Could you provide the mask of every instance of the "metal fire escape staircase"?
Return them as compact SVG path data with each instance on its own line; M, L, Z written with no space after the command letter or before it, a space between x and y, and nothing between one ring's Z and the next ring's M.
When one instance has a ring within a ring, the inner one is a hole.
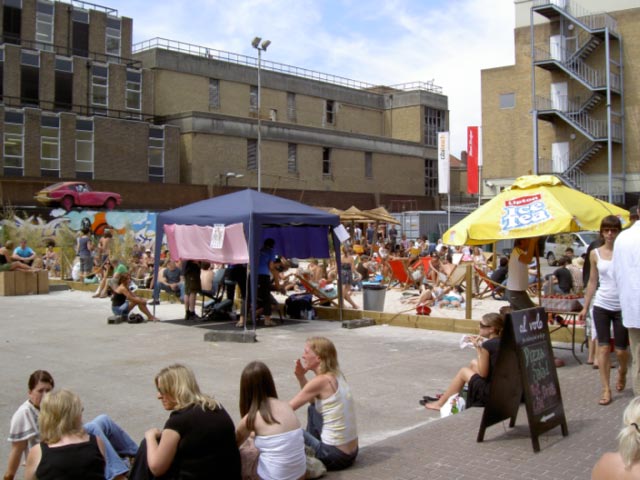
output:
M624 172L624 117L621 111L613 112L612 97L618 96L622 105L623 86L622 41L618 33L615 20L607 14L590 14L569 0L534 0L531 11L532 39L534 13L542 15L558 26L560 32L573 32L571 37L563 36L559 44L553 44L550 37L546 48L537 46L532 42L532 70L537 67L553 72L559 72L581 85L588 94L581 97L568 94L549 98L536 94L535 75L532 85L534 104L537 119L554 123L563 122L581 135L583 141L572 142L568 157L560 163L566 167L562 172L553 171L570 185L598 197L604 197L615 202L624 202L624 185L619 178L614 190L610 176L608 195L593 187L589 177L581 169L607 146L608 165L612 165L613 144L620 144L623 158L621 172ZM587 62L597 49L605 49L605 60ZM619 52L618 61L611 58L611 43L614 39L618 41ZM551 162L547 161L539 173L551 173ZM535 149L537 153L538 125L537 120L534 124ZM602 115L602 101L607 113ZM572 141L580 136L571 134Z

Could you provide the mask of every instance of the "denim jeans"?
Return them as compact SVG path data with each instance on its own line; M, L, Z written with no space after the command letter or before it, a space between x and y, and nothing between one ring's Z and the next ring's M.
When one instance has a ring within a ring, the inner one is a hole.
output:
M84 425L85 430L90 434L100 438L104 444L106 461L105 472L105 479L110 480L119 475L126 474L129 470L129 463L121 458L121 456L135 456L139 447L124 430L107 415L100 415Z
M350 455L346 453L334 446L323 444L320 439L320 435L323 427L323 420L321 414L317 412L314 405L309 405L307 413L308 415L307 429L304 433L304 442L314 450L316 458L320 460L328 470L333 471L346 469L351 466L354 462L358 453L358 449Z
M127 315L130 310L129 302L125 301L122 305L118 306L113 306L112 304L112 314L122 316Z

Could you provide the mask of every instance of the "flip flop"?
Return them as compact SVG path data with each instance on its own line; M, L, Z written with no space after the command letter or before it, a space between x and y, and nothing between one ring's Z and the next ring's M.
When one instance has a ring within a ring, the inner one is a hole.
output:
M623 374L619 369L616 384L616 391L621 392L625 389L626 385L626 370Z
M435 402L439 400L441 398L442 394L437 394L434 396L429 396L427 395L423 396L423 400L426 402Z

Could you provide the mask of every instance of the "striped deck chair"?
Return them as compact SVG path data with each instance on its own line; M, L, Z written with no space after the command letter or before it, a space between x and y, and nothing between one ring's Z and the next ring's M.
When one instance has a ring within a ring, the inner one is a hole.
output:
M297 279L307 292L312 294L316 299L312 302L315 304L338 306L338 293L336 289L331 293L319 288L319 287L314 284L300 275L296 275Z

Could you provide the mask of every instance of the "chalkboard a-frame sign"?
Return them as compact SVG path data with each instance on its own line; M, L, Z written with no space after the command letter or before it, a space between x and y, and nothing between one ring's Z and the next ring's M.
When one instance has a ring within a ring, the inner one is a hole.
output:
M523 390L533 448L535 452L540 452L539 436L557 426L561 426L563 436L568 436L568 431L552 349L544 307L512 312L507 316L501 340L498 358L492 380L489 400L484 410L477 441L482 443L486 428L510 417L510 427L514 427Z

